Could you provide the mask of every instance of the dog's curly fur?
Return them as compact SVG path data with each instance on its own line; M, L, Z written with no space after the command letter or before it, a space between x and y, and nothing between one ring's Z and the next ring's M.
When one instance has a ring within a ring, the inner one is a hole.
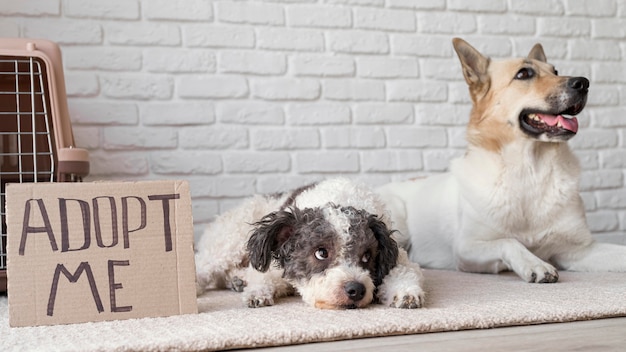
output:
M244 293L244 302L250 307L273 305L275 299L298 292L306 303L319 308L360 308L374 302L401 308L418 308L424 304L423 277L419 265L409 262L406 251L398 247L386 222L387 212L384 205L368 186L342 178L336 178L300 188L288 193L268 196L255 195L238 207L223 214L208 226L197 248L196 262L199 294L208 288L229 288Z

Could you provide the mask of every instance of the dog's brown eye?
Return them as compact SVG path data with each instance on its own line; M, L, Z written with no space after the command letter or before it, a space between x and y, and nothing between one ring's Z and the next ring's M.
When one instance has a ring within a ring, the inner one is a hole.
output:
M534 77L535 73L535 72L533 69L529 68L523 68L519 70L515 76L515 79L522 80L526 80L531 78Z
M371 254L368 252L369 253L365 253L361 258L361 262L366 263L368 263L371 258Z
M328 258L328 251L324 248L319 248L315 253L315 257L319 260L324 260Z

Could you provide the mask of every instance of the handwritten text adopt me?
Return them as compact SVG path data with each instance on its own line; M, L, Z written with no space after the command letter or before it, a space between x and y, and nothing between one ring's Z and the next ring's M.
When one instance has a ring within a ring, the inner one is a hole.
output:
M23 257L28 250L33 236L48 236L51 251L61 253L81 251L96 247L103 249L121 246L125 249L129 249L133 237L149 223L161 222L163 226L164 253L173 251L172 238L172 230L170 222L170 211L174 201L180 198L180 194L167 194L149 195L145 197L131 196L118 197L108 196L97 196L90 200L58 198L58 204L48 204L42 199L29 199L25 202L23 222L19 247L19 255ZM52 273L53 277L47 305L47 316L53 316L59 283L63 276L71 283L76 283L84 274L88 281L98 312L102 313L104 308L100 294L104 288L97 286L96 279L89 261L83 261L75 268L68 268L64 263L58 263ZM116 300L116 291L123 289L123 284L115 280L116 267L131 266L130 260L108 260L108 289L112 313L129 312L133 309L132 305L119 306ZM47 209L58 205L60 228L53 228ZM158 202L160 210L154 218L148 219L148 214L156 214L153 212L147 212L147 202ZM70 226L71 219L82 219L82 226ZM118 227L121 219L121 237ZM103 234L104 227L110 233ZM60 249L58 238L60 233ZM108 222L108 226L101 225Z

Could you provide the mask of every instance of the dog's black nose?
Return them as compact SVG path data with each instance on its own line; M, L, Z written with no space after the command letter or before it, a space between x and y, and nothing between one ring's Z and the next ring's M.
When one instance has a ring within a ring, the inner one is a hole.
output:
M352 281L345 284L344 289L349 299L350 299L355 302L360 300L364 297L366 289L364 285L362 283L354 281Z
M589 86L589 82L587 78L583 77L573 77L568 80L567 84L568 88L578 91L585 91L587 90Z

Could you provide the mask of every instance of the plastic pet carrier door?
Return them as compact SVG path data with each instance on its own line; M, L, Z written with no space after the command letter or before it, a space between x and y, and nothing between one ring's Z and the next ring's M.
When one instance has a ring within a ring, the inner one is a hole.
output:
M74 141L68 112L60 49L54 42L33 39L0 38L0 167L2 231L0 237L0 291L7 291L6 267L7 263L6 249L7 237L5 214L5 187L6 183L81 181L89 172L88 152L84 149L74 148Z

